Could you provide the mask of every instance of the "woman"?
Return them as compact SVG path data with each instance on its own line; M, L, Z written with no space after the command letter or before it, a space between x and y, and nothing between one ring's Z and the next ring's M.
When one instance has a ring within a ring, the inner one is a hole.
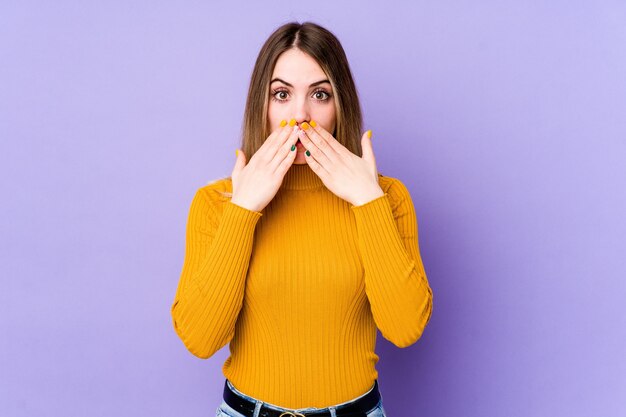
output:
M230 355L222 367L225 377L224 398L217 410L217 416L385 416L377 380L376 330L398 347L408 347L419 339L431 316L433 295L419 254L415 211L409 192L400 180L378 174L371 144L371 131L361 134L362 119L357 93L343 48L331 32L312 22L286 24L277 29L263 45L253 71L245 110L242 143L231 177L220 179L198 189L191 204L187 227L185 260L171 312L176 332L192 355L207 359L229 342Z

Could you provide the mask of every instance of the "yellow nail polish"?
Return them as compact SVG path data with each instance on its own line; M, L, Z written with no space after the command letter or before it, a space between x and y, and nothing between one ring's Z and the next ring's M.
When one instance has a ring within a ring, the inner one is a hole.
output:
M238 149L236 149L236 155L238 158Z
M318 124L314 121L312 120L311 119L310 124L312 127L316 127L317 125Z
M365 133L367 133L367 137L371 139L372 135L372 131L370 130L369 130Z
M280 127L284 127L287 123L287 121L283 119L280 123Z
M303 122L300 126L303 130L307 130L309 127L309 125L305 122Z
M289 125L293 127L296 123L296 120L293 118L292 118L289 123Z

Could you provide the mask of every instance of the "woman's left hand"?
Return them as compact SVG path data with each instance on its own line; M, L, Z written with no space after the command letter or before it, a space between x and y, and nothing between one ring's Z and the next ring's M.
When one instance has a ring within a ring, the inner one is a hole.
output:
M302 123L299 135L301 142L311 155L305 157L308 164L331 192L355 206L360 206L385 194L378 183L378 173L371 142L371 133L365 132L361 139L363 157L357 156L341 144L327 131L316 122L316 127Z

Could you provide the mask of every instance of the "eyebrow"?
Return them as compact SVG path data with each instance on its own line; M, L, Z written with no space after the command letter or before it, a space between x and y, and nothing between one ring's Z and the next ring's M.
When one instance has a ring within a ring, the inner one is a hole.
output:
M275 79L271 80L270 84L276 81L278 81L288 86L293 88L293 85L279 78L273 78ZM330 85L330 81L326 79L312 83L309 87L313 87L320 84L325 83L329 83Z

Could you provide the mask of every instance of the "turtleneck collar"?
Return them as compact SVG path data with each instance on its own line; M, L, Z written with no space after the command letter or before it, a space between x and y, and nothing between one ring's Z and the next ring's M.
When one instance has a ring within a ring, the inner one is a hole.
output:
M307 162L304 164L292 164L285 175L282 183L281 188L289 190L296 190L319 189L325 186L321 179L310 167Z

